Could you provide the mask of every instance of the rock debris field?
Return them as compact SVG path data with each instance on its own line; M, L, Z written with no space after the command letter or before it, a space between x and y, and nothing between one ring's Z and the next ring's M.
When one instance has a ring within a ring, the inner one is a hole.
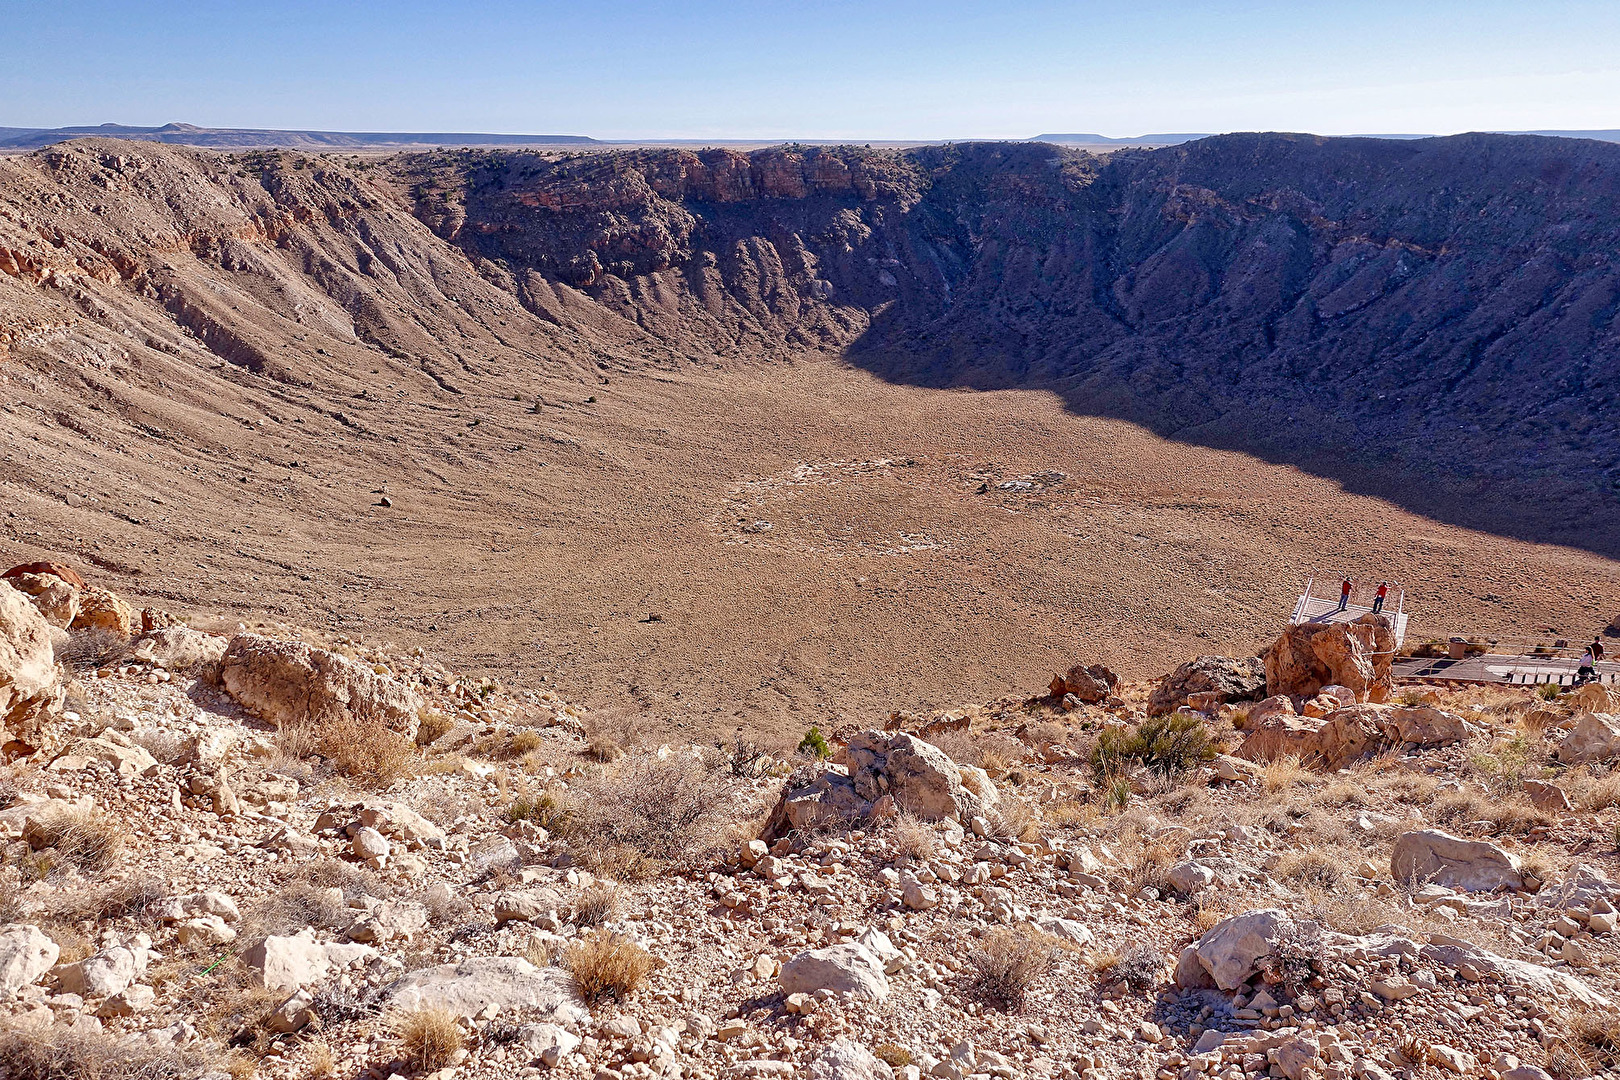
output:
M1454 1075L1506 1080L1596 1075L1620 1066L1615 934L1620 918L1620 695L1600 686L1565 692L1401 686L1389 675L1387 621L1286 629L1261 657L1197 656L1158 680L1130 682L1095 662L1056 674L1046 692L927 715L896 711L881 726L806 732L800 742L674 745L625 720L605 721L545 690L514 690L461 675L424 653L275 625L195 628L158 609L138 610L63 565L38 562L0 579L0 705L8 763L0 774L0 1077L538 1077L1070 1078L1376 1080Z

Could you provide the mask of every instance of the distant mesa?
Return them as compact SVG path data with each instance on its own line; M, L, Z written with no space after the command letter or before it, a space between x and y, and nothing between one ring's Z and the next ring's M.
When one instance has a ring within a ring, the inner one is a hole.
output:
M207 128L176 121L159 127L139 127L108 123L99 125L44 129L0 127L0 149L33 149L84 136L103 136L213 148L281 148L318 150L412 148L452 146L502 147L575 146L596 144L597 140L578 135L538 134L341 132L264 129Z

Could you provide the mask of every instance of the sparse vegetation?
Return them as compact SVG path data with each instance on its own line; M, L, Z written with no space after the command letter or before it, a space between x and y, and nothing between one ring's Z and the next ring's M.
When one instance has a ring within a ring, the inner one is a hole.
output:
M919 861L925 861L937 855L940 844L939 835L933 826L910 813L902 811L894 820L891 844L897 855Z
M701 761L689 755L673 755L663 759L653 754L639 754L619 762L614 770L581 785L582 797L574 801L562 831L578 857L625 847L645 858L662 862L674 862L698 856L716 840L724 803L723 786Z
M572 975L583 998L590 1002L598 1002L608 997L621 1002L641 987L655 965L652 955L628 937L596 929L589 936L568 946L561 956L562 963Z
M1059 952L1049 940L1030 932L998 927L988 932L969 956L970 972L963 992L971 999L1010 1012L1021 1011L1030 991L1050 973Z
M50 815L31 819L25 838L35 850L49 849L55 860L69 864L86 873L103 871L112 865L125 846L128 834L121 824L93 810L75 806Z
M798 752L808 755L818 760L823 760L831 756L832 749L818 727L812 726L806 733L799 743L797 748Z
M1161 776L1172 777L1181 775L1214 757L1217 751L1201 718L1183 712L1145 719L1137 728L1108 727L1098 736L1090 755L1092 771L1099 784L1105 784L1139 767Z
M396 1019L394 1024L403 1055L421 1072L434 1071L455 1063L457 1054L464 1049L466 1040L457 1015L448 1009L438 1008L422 1008L408 1013Z

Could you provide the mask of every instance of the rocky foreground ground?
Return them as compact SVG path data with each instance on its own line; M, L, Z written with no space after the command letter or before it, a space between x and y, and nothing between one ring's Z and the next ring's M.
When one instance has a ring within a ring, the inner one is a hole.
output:
M661 745L654 725L604 724L551 694L465 679L425 655L275 627L210 634L157 611L138 612L64 567L41 563L0 581L0 708L8 763L0 773L0 1077L593 1077L1080 1077L1369 1080L1457 1074L1499 1080L1587 1076L1620 1067L1615 934L1620 903L1620 695L1596 686L1572 692L1399 686L1389 677L1389 627L1375 616L1349 627L1289 628L1262 658L1197 657L1156 683L1126 684L1100 665L1076 665L1038 696L806 735L798 745Z

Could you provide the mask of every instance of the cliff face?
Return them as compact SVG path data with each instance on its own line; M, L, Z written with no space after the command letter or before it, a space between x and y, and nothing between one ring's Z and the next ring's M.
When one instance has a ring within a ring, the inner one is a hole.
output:
M889 377L936 385L1052 387L1075 409L1129 418L1179 438L1292 460L1467 522L1493 528L1491 504L1530 490L1564 497L1557 537L1585 544L1620 497L1620 392L1616 388L1620 147L1587 141L1498 136L1399 141L1238 134L1155 151L1123 151L1105 159L1043 145L982 144L891 152L852 149L626 152L554 160L525 154L403 160L418 216L485 265L534 312L559 320L558 288L576 289L686 354L766 353L832 347Z
M1182 439L1291 461L1453 522L1620 551L1620 390L1616 390L1620 146L1576 140L1482 135L1409 142L1243 134L1101 158L1041 144L976 144L893 151L849 147L583 153L439 152L374 160L218 153L91 139L0 162L0 345L52 355L128 353L134 366L216 362L284 385L354 394L384 371L451 395L464 384L536 377L594 381L602 372L689 360L731 363L831 351L893 379L943 386L1051 388L1076 410L1126 418ZM1527 494L1547 509L1525 513Z

